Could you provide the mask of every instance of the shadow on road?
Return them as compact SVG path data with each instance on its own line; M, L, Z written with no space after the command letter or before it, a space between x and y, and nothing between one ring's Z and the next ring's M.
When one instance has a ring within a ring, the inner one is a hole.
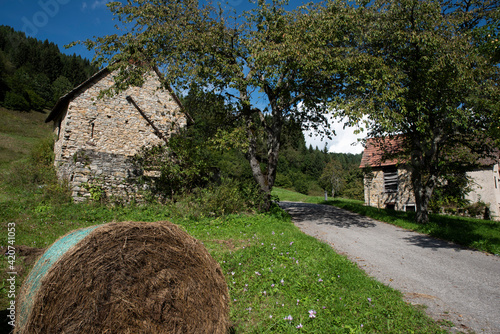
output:
M349 228L353 227L364 228L373 228L377 226L373 219L335 207L328 205L294 202L280 202L279 205L291 215L292 219L295 223L311 222L320 225L328 225L343 228ZM445 241L423 234L419 234L402 228L401 231L407 232L407 235L401 239L408 243L423 248L427 248L436 251L440 249L452 249L458 252L466 249L454 243Z
M315 223L322 225L331 225L343 228L356 227L368 228L376 226L374 222L370 219L360 215L328 205L323 205L306 203L288 202L280 202L279 205L291 215L294 222L299 223L307 221L318 221Z
M415 232L407 231L409 236L402 238L409 243L422 248L428 248L432 250L437 251L444 248L456 250L454 251L458 252L466 249L450 242L445 241L434 238L427 235L421 234L415 234Z

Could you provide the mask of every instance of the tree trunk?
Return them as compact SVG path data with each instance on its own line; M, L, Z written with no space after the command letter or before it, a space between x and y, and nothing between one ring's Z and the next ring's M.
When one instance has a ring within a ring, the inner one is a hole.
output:
M415 191L416 211L415 221L420 224L426 224L429 222L428 209L428 202L429 202L422 193L425 189L420 189Z
M281 124L273 124L272 128L267 133L268 138L267 143L268 149L265 164L265 168L263 171L257 152L257 127L250 113L246 118L246 129L249 146L247 154L247 158L249 162L254 179L259 186L264 202L261 208L264 211L269 211L271 203L271 191L275 180L278 161L278 157L280 145Z
M415 221L420 224L427 224L429 221L428 210L428 206L430 202L431 197L436 184L437 176L432 174L423 176L423 170L425 170L422 165L418 165L413 167L411 172L411 176L413 191L415 196L416 212ZM415 167L419 167L418 169Z

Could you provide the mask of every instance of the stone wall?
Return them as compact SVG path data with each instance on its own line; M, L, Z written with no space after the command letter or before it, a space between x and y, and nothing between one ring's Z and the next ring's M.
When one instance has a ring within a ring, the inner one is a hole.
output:
M385 193L383 168L375 168L370 175L365 175L364 182L364 189L365 205L381 208L386 208L388 204L394 204L394 209L402 211L409 211L409 208L414 207L415 201L409 177L409 173L404 169L398 169L398 175L399 181L397 193ZM493 220L500 220L500 180L499 165L496 164L490 167L468 172L466 173L471 182L472 191L467 194L466 199L473 203L481 201L489 205L491 215Z
M364 176L364 189L365 205L380 208L385 208L393 204L395 210L404 211L409 211L414 208L415 202L413 192L411 188L411 183L409 179L409 175L405 169L401 168L398 169L398 188L396 192L391 192L389 193L385 191L384 178L384 173L382 168L373 168L370 174Z
M55 121L54 133L58 137L55 146L55 165L59 178L69 182L75 201L81 201L90 196L87 185L100 185L107 197L126 198L134 197L138 189L130 180L136 177L138 173L130 159L144 147L165 144L161 136L154 132L153 125L166 137L186 125L186 119L179 106L168 91L158 89L159 81L154 73L147 77L142 87L132 87L121 93L112 97L98 98L99 93L114 84L112 74L108 73L88 84L71 99L67 107ZM144 113L146 118L127 100L127 96L131 97Z

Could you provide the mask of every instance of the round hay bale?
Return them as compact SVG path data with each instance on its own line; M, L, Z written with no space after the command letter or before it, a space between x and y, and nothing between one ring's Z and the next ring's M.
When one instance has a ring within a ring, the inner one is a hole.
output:
M52 245L37 262L22 287L19 303L18 323L14 332L23 334L44 333L228 333L228 289L220 266L209 254L204 246L177 226L168 222L145 223L141 222L122 222L101 225L75 231L61 238Z

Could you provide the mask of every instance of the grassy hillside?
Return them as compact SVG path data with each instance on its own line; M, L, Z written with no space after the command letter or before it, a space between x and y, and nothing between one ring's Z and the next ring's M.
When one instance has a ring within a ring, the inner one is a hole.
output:
M52 125L44 122L47 116L47 113L33 112L22 112L9 110L0 107L0 171L4 170L14 161L26 158L34 146L40 139L45 138L51 134Z
M50 138L52 131L52 125L44 122L47 116L47 113L33 112L22 112L5 109L0 107L0 203L12 199L14 190L11 182L6 182L6 179L20 179L24 176L19 168L22 168L27 165L27 161L32 151L39 143L45 139ZM8 175L12 169L19 170L18 175Z

